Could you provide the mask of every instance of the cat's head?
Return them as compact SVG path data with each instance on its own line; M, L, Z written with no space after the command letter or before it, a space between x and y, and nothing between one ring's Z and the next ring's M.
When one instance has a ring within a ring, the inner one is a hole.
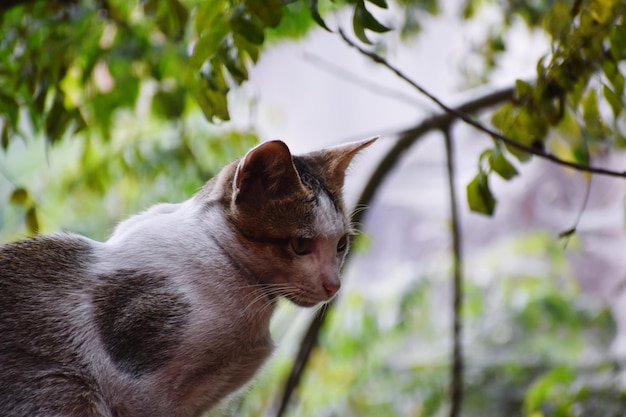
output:
M331 299L340 288L339 270L349 247L352 230L344 205L342 192L346 170L355 155L376 139L343 145L299 156L292 156L286 144L280 141L265 142L252 149L237 163L230 180L226 184L230 189L224 199L227 217L234 226L248 256L246 264L271 294L284 296L300 306L311 306Z

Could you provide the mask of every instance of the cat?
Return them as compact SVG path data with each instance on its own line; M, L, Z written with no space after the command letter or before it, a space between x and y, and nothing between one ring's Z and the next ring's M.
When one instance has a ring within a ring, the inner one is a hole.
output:
M370 139L293 157L284 141L269 141L252 148L244 157L226 166L192 198L180 204L159 204L121 223L105 243L68 233L41 236L0 246L0 414L5 417L196 417L208 411L228 395L248 382L273 350L268 324L278 298L284 297L300 306L311 306L330 301L340 288L339 270L349 246L351 229L342 198L345 173L354 156L376 139Z

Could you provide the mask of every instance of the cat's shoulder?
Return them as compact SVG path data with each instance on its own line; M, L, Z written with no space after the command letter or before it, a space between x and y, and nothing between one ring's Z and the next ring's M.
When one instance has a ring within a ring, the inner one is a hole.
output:
M96 242L79 235L70 233L56 233L56 234L37 236L30 238L0 245L0 274L6 274L12 271L24 273L28 270L37 271L43 268L48 271L75 268L79 265L88 262L94 253Z

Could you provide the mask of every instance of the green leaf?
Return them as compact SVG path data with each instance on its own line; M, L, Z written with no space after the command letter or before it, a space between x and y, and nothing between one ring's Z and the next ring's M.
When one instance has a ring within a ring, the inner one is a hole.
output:
M216 22L218 18L223 15L226 2L222 0L203 1L198 7L194 19L194 27L197 33L199 34L220 24Z
M535 381L528 390L524 399L524 407L527 413L531 413L540 409L541 406L547 401L551 399L558 389L564 386L571 386L576 377L571 368L561 367L557 367L548 372Z
M161 30L172 39L181 39L184 33L189 17L189 12L185 6L178 0L168 0L169 10L166 11L166 15L161 17L158 21Z
M223 94L227 94L229 90L229 87L224 76L223 67L218 59L214 59L211 63L210 73L206 74L203 74L203 79L208 83L208 87L213 90L222 92Z
M602 69L606 77L613 87L615 91L621 94L624 92L624 86L625 84L624 77L620 71L616 63L611 60L607 59L602 62Z
M172 39L180 39L184 32L187 21L189 16L189 12L185 6L178 0L148 0L143 4L145 13L148 15L155 16L155 20L158 27L166 36Z
M445 392L442 390L435 389L427 395L423 400L422 409L420 416L425 417L429 417L437 415L437 411L441 409L445 399Z
M247 8L264 23L267 27L276 27L280 23L282 15L281 4L281 0L248 0L246 3Z
M614 12L614 4L618 1L623 1L621 0L597 0L589 2L589 6L591 14L596 21L601 24L605 24L611 19L615 19Z
M243 36L250 42L257 45L261 45L264 41L264 35L263 28L256 22L248 16L242 11L236 12L232 14L231 21L232 29Z
M237 50L233 48L229 48L223 51L220 55L224 64L237 84L241 84L248 79L248 72L245 63L242 58L237 52Z
M288 39L301 39L308 33L312 27L320 25L311 17L311 12L308 3L303 1L288 2L282 9L282 15L281 22L277 27L266 32L266 41L273 41L277 40L282 41Z
M619 96L615 92L605 85L603 85L603 95L610 105L613 111L615 118L617 118L623 109L624 106Z
M509 128L513 121L513 114L512 116L513 108L513 103L506 103L499 108L492 114L491 118L491 122L494 127L501 131L503 131Z
M388 4L387 4L386 0L367 0L371 3L381 8L386 9L388 8Z
M571 27L570 9L568 4L557 2L546 16L544 20L544 26L554 40L561 40L565 39Z
M318 0L309 0L309 9L311 13L311 15L314 21L320 26L326 30L330 32L332 32L328 27L322 18L319 12L318 5Z
M14 189L9 199L9 202L13 204L20 205L24 206L30 199L28 191L24 188L23 187L19 187L15 189Z
M5 122L3 124L0 142L3 149L5 151L8 149L10 140L10 133L9 124Z
M71 119L69 114L63 103L63 93L57 93L51 108L46 116L45 123L45 132L47 139L50 143L54 143L60 140L68 125Z
M170 119L177 119L181 117L185 108L185 93L183 89L177 89L173 91L166 91L160 90L155 93L152 100L152 107L157 115L162 117L167 120Z
M513 166L511 162L507 160L504 154L498 145L493 152L488 159L490 165L494 172L495 172L503 178L509 180L518 175L517 169Z
M626 55L626 23L621 23L621 24L613 26L609 35L611 55L615 61L619 61L623 60Z
M207 87L198 88L196 95L197 100L205 116L209 120L219 119L225 121L230 119L225 92L219 92L211 89Z
M354 9L352 22L353 26L353 30L357 38L362 42L371 46L372 42L368 38L365 32L365 28L361 19L358 18L357 9L358 11L358 4Z
M590 161L589 160L589 151L586 144L581 144L580 146L576 146L572 148L572 155L574 158L575 162L580 163L578 164L588 165Z
M259 45L256 45L249 42L242 36L235 34L233 37L234 44L239 51L243 51L249 56L253 63L255 63L258 61L260 49Z
M504 145L507 151L513 155L521 162L525 162L531 159L532 158L532 154L518 148L505 143Z
M516 95L519 101L525 101L532 97L532 87L529 83L522 80L517 80L516 79L515 84Z
M466 189L469 207L471 211L491 216L495 209L496 201L491 192L489 187L487 174L481 170L478 174L468 185Z
M355 9L354 18L360 21L362 26L366 29L370 30L377 33L383 33L391 30L376 20L372 14L367 10L362 0L355 5Z
M19 115L19 106L17 102L14 98L7 94L0 92L0 115L5 115L12 126L16 127L18 123Z
M25 218L27 229L30 233L34 235L38 234L39 230L39 225L38 218L36 210L37 209L33 206L28 209L25 215Z
M228 28L222 24L215 24L202 32L195 46L189 62L194 69L199 70L205 62L213 56L217 51L223 39L228 33Z
M585 122L585 126L591 134L597 137L603 137L606 133L606 127L601 118L599 113L597 95L596 90L591 89L583 100L582 104L583 116L583 121Z

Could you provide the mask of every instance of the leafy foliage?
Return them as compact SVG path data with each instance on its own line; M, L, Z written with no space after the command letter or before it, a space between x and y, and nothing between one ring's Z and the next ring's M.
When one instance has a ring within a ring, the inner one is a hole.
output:
M620 1L589 1L538 3L510 2L505 5L507 20L516 15L521 16L528 25L541 28L550 38L553 50L538 62L536 79L532 82L518 80L516 84L516 100L499 108L492 116L492 124L504 134L519 143L543 151L549 149L551 136L554 131L565 129L571 120L576 120L579 129L576 135L568 130L569 159L582 164L588 164L592 155L608 147L619 148L623 146L625 134L620 127L620 121L624 121L624 68L621 64L626 58L626 5ZM507 150L521 161L527 161L532 155L507 145ZM467 195L471 208L486 214L492 214L473 203L480 194ZM466 8L467 16L472 16L479 2L469 1ZM480 190L483 200L491 200L489 189L484 187ZM498 169L491 165L492 170L507 179ZM612 114L603 111L605 107L611 108ZM484 175L484 171L480 171L478 176Z
M43 132L51 143L58 142L66 132L76 133L87 128L97 127L103 137L109 138L116 111L135 107L142 96L145 87L149 82L154 92L148 96L155 113L169 120L181 117L189 105L187 97L194 97L207 118L213 120L229 118L226 96L232 85L239 85L248 78L247 64L257 60L266 29L277 26L283 16L280 1L249 0L240 2L212 1L182 2L178 0L136 2L80 0L68 3L59 1L34 1L0 8L3 35L0 44L0 114L2 118L2 145L6 151L11 138L29 123L36 132ZM20 124L20 116L26 116L27 120Z

